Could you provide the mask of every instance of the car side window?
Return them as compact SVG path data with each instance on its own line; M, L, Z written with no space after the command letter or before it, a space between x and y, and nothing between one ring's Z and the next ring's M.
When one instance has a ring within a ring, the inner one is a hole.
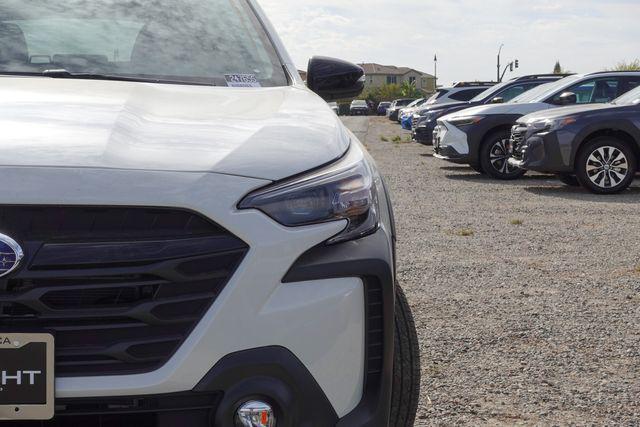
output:
M626 80L626 85L625 92L627 92L635 89L640 86L640 78L638 77L627 77ZM622 95L622 93L619 94Z
M564 90L553 97L552 103L558 103L562 94L568 92L575 93L577 98L577 104L602 103L609 102L618 97L620 86L620 82L618 78L603 78L599 79L593 79L584 81Z

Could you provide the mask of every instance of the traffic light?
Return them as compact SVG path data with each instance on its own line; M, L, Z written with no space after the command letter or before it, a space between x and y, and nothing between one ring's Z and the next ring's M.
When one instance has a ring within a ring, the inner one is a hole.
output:
M512 73L514 70L514 62L512 62L509 64L510 70Z
M517 58L515 61L515 67L516 69L519 68L519 61Z

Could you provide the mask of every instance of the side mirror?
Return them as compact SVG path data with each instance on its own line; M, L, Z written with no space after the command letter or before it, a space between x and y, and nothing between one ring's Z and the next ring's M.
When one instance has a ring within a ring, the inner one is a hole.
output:
M504 98L500 97L495 97L489 102L492 104L500 104L504 103Z
M357 97L363 91L365 84L365 74L362 68L349 62L326 57L314 57L309 61L307 75L307 86L313 91L327 101L331 101Z
M564 92L557 98L556 103L558 105L564 106L577 104L577 96L575 93L571 92Z

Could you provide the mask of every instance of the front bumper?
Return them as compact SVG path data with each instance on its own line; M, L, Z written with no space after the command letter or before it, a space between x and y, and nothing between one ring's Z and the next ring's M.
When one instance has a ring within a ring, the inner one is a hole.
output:
M529 170L547 173L568 173L573 172L570 160L571 144L567 145L568 150L562 150L560 140L563 137L557 132L541 133L530 135L526 135L522 129L513 128L512 133L512 143L515 134L520 132L524 139L515 146L513 156L508 160L511 165L525 170Z
M248 244L250 249L239 268L184 343L162 367L152 372L132 375L56 378L56 396L61 416L86 413L85 404L90 403L95 408L114 402L133 400L157 402L156 398L195 393L207 394L212 410L219 410L224 401L217 402L215 395L228 396L236 386L213 386L203 389L201 384L220 363L233 355L264 348L280 348L299 362L307 382L315 384L323 397L313 398L320 408L340 425L383 425L387 419L391 379L393 339L393 298L394 278L392 225L388 214L378 233L358 241L326 248L322 243L342 230L345 224L332 223L293 229L280 226L259 211L237 211L238 195L246 194L269 183L258 179L203 173L180 173L145 171L3 167L4 187L0 191L4 203L10 205L46 204L76 206L157 206L189 209L212 219ZM375 306L383 307L380 342L370 344L367 301L375 295L384 296ZM280 369L274 381L291 375L286 356L274 356ZM128 404L108 404L107 413L117 412L116 407L126 408ZM376 282L379 290L369 296L370 284ZM312 423L301 417L299 425L333 425ZM384 353L374 359L369 357L375 349ZM371 376L369 363L379 363ZM239 378L239 382L250 384L252 378ZM251 365L265 365L258 358ZM301 413L314 416L314 411L305 411ZM183 404L190 407L191 397ZM250 371L245 369L246 376L253 377Z
M445 160L457 163L464 163L469 161L469 146L467 140L467 134L454 126L445 122L439 122L435 128L433 134L434 157Z
M424 123L418 126L413 127L412 132L412 138L417 142L424 145L433 145L433 134L436 124L434 121Z

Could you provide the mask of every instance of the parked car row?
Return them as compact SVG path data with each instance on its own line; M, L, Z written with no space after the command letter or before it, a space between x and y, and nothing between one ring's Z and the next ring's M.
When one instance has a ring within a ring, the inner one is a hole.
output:
M640 72L600 72L578 75L533 75L521 77L491 87L467 102L451 102L433 105L427 103L412 112L411 128L413 139L420 144L434 145L434 156L445 161L468 165L478 172L496 179L511 180L520 178L529 170L556 174L563 183L575 186L580 185L595 193L604 194L617 193L629 187L635 177L640 156Z
M437 124L437 120L444 116L476 106L505 103L540 85L558 80L564 77L564 75L530 75L513 79L503 83L488 87L483 91L468 101L447 102L428 106L415 113L412 119L412 137L418 142L427 145L432 145L433 141L433 132Z

